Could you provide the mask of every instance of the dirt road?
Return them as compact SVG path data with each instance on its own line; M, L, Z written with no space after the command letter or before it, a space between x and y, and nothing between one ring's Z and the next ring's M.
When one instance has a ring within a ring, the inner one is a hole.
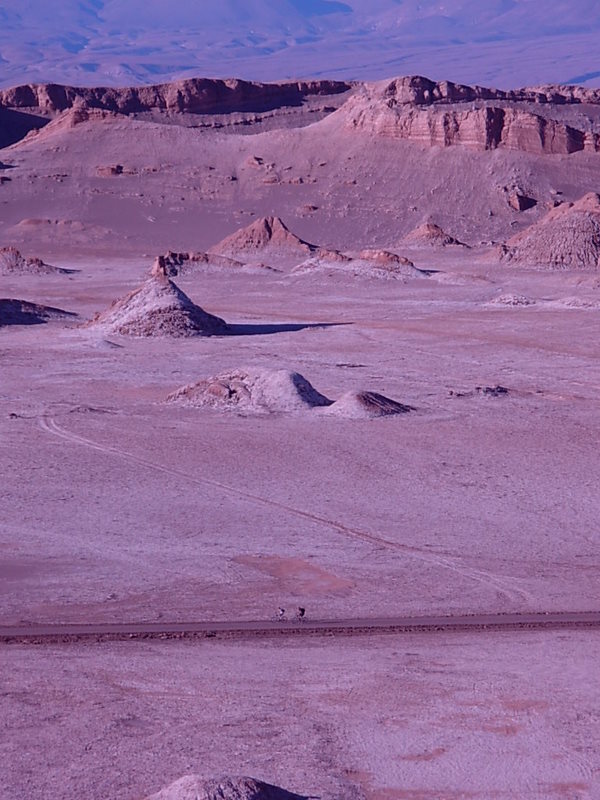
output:
M570 628L600 628L600 612L578 612L552 613L499 614L452 616L405 617L364 619L311 620L302 622L257 620L253 621L120 623L105 624L27 625L0 628L0 643L21 642L37 643L74 642L85 640L106 641L133 639L204 638L240 638L289 635L316 636L362 635L373 633L446 633L456 631L492 631Z

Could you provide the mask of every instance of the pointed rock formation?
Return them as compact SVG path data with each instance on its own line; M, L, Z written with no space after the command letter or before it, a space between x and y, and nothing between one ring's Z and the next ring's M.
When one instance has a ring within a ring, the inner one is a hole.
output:
M62 319L73 318L77 316L76 314L52 307L37 304L17 299L0 299L0 327L11 325L27 325L42 324L54 319Z
M244 368L212 377L181 388L168 396L167 401L195 407L211 407L223 410L233 410L245 413L273 413L298 411L331 405L332 401L320 393L299 373L286 370L272 370L256 368Z
M250 225L235 232L210 249L209 253L236 259L247 261L266 251L282 257L306 257L319 249L315 246L304 241L291 232L279 217L265 217L257 220Z
M462 242L446 233L441 227L434 223L430 222L426 222L416 228L407 235L402 242L416 246L423 246L444 247L452 245L466 247Z
M196 775L187 775L177 781L170 786L145 799L148 800L309 800L306 797L291 793L273 785L264 783L255 779L246 777L238 778L224 778L217 780L205 780Z
M511 238L502 249L502 259L513 263L542 267L550 269L569 269L596 270L600 269L600 196L595 193L589 193L575 203L566 203L553 208L538 222Z
M35 275L48 274L71 274L77 271L55 267L47 264L38 258L28 258L23 256L18 249L11 247L0 248L0 275L25 274Z
M224 320L208 313L198 306L169 279L161 275L147 279L143 285L122 298L117 300L105 311L97 314L85 326L101 328L108 332L141 337L157 337L161 336L182 337L220 335L228 333L228 327Z
M393 415L403 414L415 410L413 407L398 402L377 393L366 391L360 392L347 392L330 406L324 413L336 416L352 419L370 419Z

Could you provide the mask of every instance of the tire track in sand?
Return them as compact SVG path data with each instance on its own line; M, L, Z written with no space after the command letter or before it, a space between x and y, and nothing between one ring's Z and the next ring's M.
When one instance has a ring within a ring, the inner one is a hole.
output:
M403 544L354 528L349 527L338 522L261 496L209 478L192 476L184 472L162 465L120 449L98 443L62 428L53 416L43 415L39 420L39 426L45 432L72 444L77 444L149 469L202 486L210 486L223 492L263 506L277 509L291 515L326 527L349 538L357 539L370 544L399 552L416 560L448 570L479 583L504 595L511 600L519 602L534 602L531 594L515 585L515 581L495 575L484 570L464 566L456 559L444 556L438 556L413 546Z

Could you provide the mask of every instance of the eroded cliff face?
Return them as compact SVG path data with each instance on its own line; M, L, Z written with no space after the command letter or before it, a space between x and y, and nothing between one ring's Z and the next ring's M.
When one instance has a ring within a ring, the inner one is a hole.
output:
M551 85L506 91L490 88L457 84L449 81L435 82L421 76L406 76L371 85L372 93L384 99L390 107L401 105L440 105L452 103L474 102L479 100L502 101L513 103L532 103L562 105L573 104L600 104L600 89L591 89L579 86L557 86Z
M409 77L367 87L349 99L338 113L345 118L347 126L353 129L371 131L379 135L416 142L425 146L447 146L461 145L481 150L503 148L535 154L568 154L580 151L600 152L600 133L593 130L591 125L581 128L551 117L549 106L600 105L600 91L573 87L548 87L544 89L525 89L511 92L452 84L448 82L436 83L423 78ZM545 107L543 113L536 113L535 104Z
M0 91L0 108L36 110L40 113L51 115L78 106L127 114L141 113L158 110L185 113L199 113L212 114L251 110L261 111L286 105L298 105L308 97L340 94L353 88L348 82L326 81L311 81L275 84L259 83L236 80L191 79L171 83L143 87L115 88L100 87L94 88L71 87L52 84L33 84L20 86Z
M151 112L165 112L174 117L179 114L222 115L238 112L268 112L302 105L312 98L349 94L334 101L321 100L326 114L343 104L331 117L343 127L414 142L426 147L462 146L480 150L509 149L536 155L564 155L583 151L600 152L600 91L573 86L551 86L505 91L445 82L437 83L417 75L373 84L354 84L332 81L316 81L270 84L237 80L191 79L168 84L125 88L81 88L46 84L20 86L0 92L0 113L16 115L23 109L34 118L50 119L63 112L97 114L143 114Z

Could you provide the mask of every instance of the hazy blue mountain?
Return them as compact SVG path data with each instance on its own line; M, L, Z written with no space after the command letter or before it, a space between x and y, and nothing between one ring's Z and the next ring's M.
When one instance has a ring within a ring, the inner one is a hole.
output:
M0 3L0 84L4 86L27 81L116 84L149 82L193 75L240 76L257 79L323 76L370 79L420 72L432 77L501 85L548 82L600 82L597 45L600 28L600 3L595 0L484 0L321 0L55 0L6 0Z

